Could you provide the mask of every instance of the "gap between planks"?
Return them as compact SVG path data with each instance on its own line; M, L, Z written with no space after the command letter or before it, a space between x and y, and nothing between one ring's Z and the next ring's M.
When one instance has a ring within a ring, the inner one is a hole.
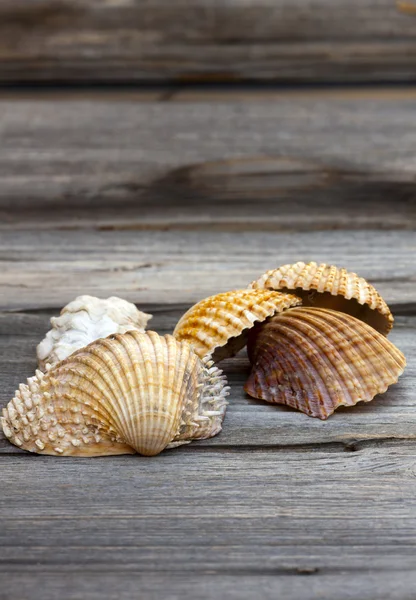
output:
M324 83L320 85L284 85L274 84L264 85L254 83L250 85L223 85L219 84L205 85L180 84L151 86L141 85L88 86L75 84L66 86L37 84L32 86L0 86L0 103L25 101L38 102L51 100L58 102L93 100L100 102L184 102L240 102L277 101L281 99L308 100L334 100L389 101L412 100L416 99L416 84L411 84L367 85L341 84L333 85Z

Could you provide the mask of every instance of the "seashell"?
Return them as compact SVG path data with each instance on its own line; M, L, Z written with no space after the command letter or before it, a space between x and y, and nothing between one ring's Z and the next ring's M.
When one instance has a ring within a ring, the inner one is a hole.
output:
M187 343L177 341L172 335L160 336L154 332L141 333L133 330L123 334L118 334L99 340L79 350L44 374L40 371L18 390L3 412L1 421L4 433L11 442L26 450L44 454L82 456L110 455L139 452L144 455L156 455L165 448L178 446L196 439L203 439L216 435L220 430L225 413L227 390L225 378L208 358L201 360Z
M144 331L148 322L153 316L138 310L134 304L117 297L111 297L107 299L102 299L86 295L78 297L63 308L59 317L52 317L50 321L52 328L37 348L38 366L44 371L47 364L53 365L65 359L75 351L86 346L97 339L104 338L111 334L125 332L133 329Z
M385 392L391 384L396 383L406 364L403 354L384 336L367 324L347 314L327 309L299 307L291 309L270 319L266 324L256 327L250 334L248 344L249 357L253 366L244 390L252 397L274 403L286 404L311 416L325 419L341 405L352 406L360 401L369 402L378 394Z
M201 357L210 354L215 362L234 355L246 345L248 330L253 327L254 323L263 321L267 318L290 307L301 304L301 300L295 296L267 290L238 290L218 294L202 300L192 307L181 317L174 330L173 334L177 339L186 341L192 344L196 353Z
M374 287L365 280L354 273L331 265L324 264L297 262L297 263L284 265L277 269L268 271L257 280L251 283L249 287L253 289L271 289L293 293L301 297L303 306L314 306L336 310L350 314L367 323L385 335L391 330L394 320L389 307Z

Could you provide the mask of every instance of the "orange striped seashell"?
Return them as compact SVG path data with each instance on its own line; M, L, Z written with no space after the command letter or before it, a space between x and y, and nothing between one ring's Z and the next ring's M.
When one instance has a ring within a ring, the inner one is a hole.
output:
M225 378L209 359L201 360L187 343L179 342L169 335L163 337L152 331L145 333L133 330L123 334L117 334L98 340L74 353L44 373L39 371L16 391L15 396L3 411L1 422L5 435L13 444L31 452L64 456L90 456L140 453L149 456L156 455L164 449L216 435L220 430L225 413L227 389Z
M234 355L246 345L248 332L256 322L261 322L269 317L290 307L301 304L301 300L293 295L280 293L268 290L238 290L218 294L202 300L188 310L178 322L173 333L176 339L189 342L200 357L210 354L215 362Z
M341 311L351 315L369 324L381 333L387 335L393 326L393 317L388 306L376 289L363 278L343 268L325 264L297 262L298 263L284 265L277 269L268 271L257 280L252 282L249 287L253 289L270 289L293 293L301 297L303 306L313 306Z
M252 397L293 407L311 416L326 419L340 406L352 406L361 401L369 402L378 394L385 392L390 385L397 382L406 365L405 357L387 338L365 323L347 314L331 310L312 307L287 309L283 314L275 316L266 323L253 329L248 340L249 357L252 363L252 370L245 387L246 392Z

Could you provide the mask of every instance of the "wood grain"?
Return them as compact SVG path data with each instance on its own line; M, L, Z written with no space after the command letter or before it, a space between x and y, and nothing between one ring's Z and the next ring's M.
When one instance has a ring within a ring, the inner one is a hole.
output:
M278 0L228 0L219 3L214 0L149 0L145 3L135 0L102 1L88 0L73 2L67 0L15 1L2 1L0 12L0 80L4 82L17 81L86 81L90 82L129 81L245 81L249 80L296 81L414 81L416 63L414 18L398 10L393 0Z
M243 288L268 269L299 260L313 260L338 264L369 278L398 312L408 311L416 302L414 290L415 272L414 231L367 232L335 231L302 233L295 236L291 233L254 232L166 231L29 231L18 231L3 231L0 236L0 283L2 290L0 305L3 310L10 310L61 307L77 295L84 293L101 296L118 295L137 303L190 303L221 291Z
M342 229L415 229L416 219L414 149L416 143L416 126L414 122L414 99L403 92L402 97L378 99L377 94L367 98L314 96L293 98L282 97L275 102L262 98L246 102L235 97L232 101L205 102L201 100L173 103L102 100L4 100L0 102L0 228L118 229L151 230L184 229L298 231Z
M29 461L25 456L2 458L2 508L0 535L0 571L4 590L19 590L19 598L30 580L35 586L46 580L47 588L60 577L70 582L69 592L90 599L109 582L112 595L119 589L126 594L135 578L142 574L147 598L167 587L171 598L184 589L185 598L195 597L189 582L196 581L196 598L217 598L219 590L233 599L245 581L252 582L242 596L254 599L254 581L267 581L264 597L272 598L280 582L287 588L289 598L357 598L356 577L362 586L359 598L382 597L380 593L394 589L390 582L383 590L387 574L397 580L394 598L408 597L414 577L416 532L415 507L415 448L411 446L387 447L355 452L273 452L235 453L222 452L197 454L178 450L150 459L129 456L90 460L41 457ZM322 594L321 586L334 577L332 585ZM230 581L236 581L237 587L231 594ZM179 582L179 577L187 581L186 589Z
M205 600L220 597L225 600L252 600L260 596L266 600L273 600L281 594L288 600L356 600L373 600L377 598L392 600L413 600L413 594L416 578L413 570L379 571L370 572L366 570L355 571L353 577L347 577L345 573L321 573L307 567L301 567L293 574L283 575L276 572L272 575L235 574L231 575L223 574L217 575L212 571L204 575L158 574L114 573L82 570L82 573L9 573L4 575L2 580L3 598L32 598L34 590L42 589L43 600L53 600L64 595L69 600L101 600L104 589L108 600L128 600L140 590L142 597L156 600L162 596L167 600ZM365 554L362 561L367 561L369 554Z
M414 110L414 98L406 94L390 98L317 95L293 98L208 101L192 98L176 102L129 99L2 99L0 111L0 406L7 404L18 384L35 371L35 348L49 327L49 318L78 293L126 296L154 316L151 328L168 333L192 302L217 291L244 286L266 269L289 261L314 259L343 265L370 279L392 306L397 320L391 338L405 354L409 363L398 384L371 403L337 411L326 423L286 408L251 400L241 389L249 368L244 352L222 364L231 385L230 403L221 435L147 459L136 455L88 460L34 456L15 448L0 435L0 600L131 598L183 600L282 598L289 600L413 600L415 584L416 356L414 341L416 326ZM44 28L62 25L65 19L36 2L33 13L44 7ZM118 8L120 20L131 3L96 2L95 15ZM71 5L72 11L90 7L90 1Z

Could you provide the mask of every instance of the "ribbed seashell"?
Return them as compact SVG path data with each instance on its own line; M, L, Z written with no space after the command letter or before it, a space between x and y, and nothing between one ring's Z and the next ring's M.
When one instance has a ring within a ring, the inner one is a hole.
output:
M219 432L225 412L227 390L225 378L207 357L203 362L187 343L178 341L170 335L162 337L154 332L130 331L99 340L78 351L45 373L37 371L36 375L20 386L13 399L3 411L2 424L4 433L12 443L26 450L43 454L89 456L118 454L139 452L144 455L156 455L165 448L213 436Z
M38 365L44 371L47 364L53 365L65 359L75 351L86 346L97 339L104 338L111 334L120 333L135 329L143 332L152 315L139 311L134 304L117 297L111 297L107 299L102 299L92 296L85 295L77 297L63 308L59 317L52 317L50 321L52 328L37 348Z
M270 402L288 405L314 417L325 419L341 405L351 406L360 401L367 402L373 399L375 395L385 392L390 385L396 382L404 370L406 362L404 356L387 338L365 323L347 314L327 309L299 307L287 310L283 314L275 316L263 325L257 327L250 333L248 344L249 357L252 363L252 371L244 388L250 396Z
M215 362L234 355L246 345L248 331L257 322L262 322L267 318L290 307L301 304L301 300L295 296L267 290L238 290L218 294L202 300L192 307L181 317L174 330L173 334L177 339L189 342L200 357L210 354Z
M387 335L393 324L393 317L388 306L376 289L363 278L354 273L332 265L323 264L298 262L297 263L284 265L277 269L268 271L257 280L252 282L249 287L255 289L270 289L294 293L302 298L302 305L307 306L313 306L332 309L347 313L369 324L383 334Z

